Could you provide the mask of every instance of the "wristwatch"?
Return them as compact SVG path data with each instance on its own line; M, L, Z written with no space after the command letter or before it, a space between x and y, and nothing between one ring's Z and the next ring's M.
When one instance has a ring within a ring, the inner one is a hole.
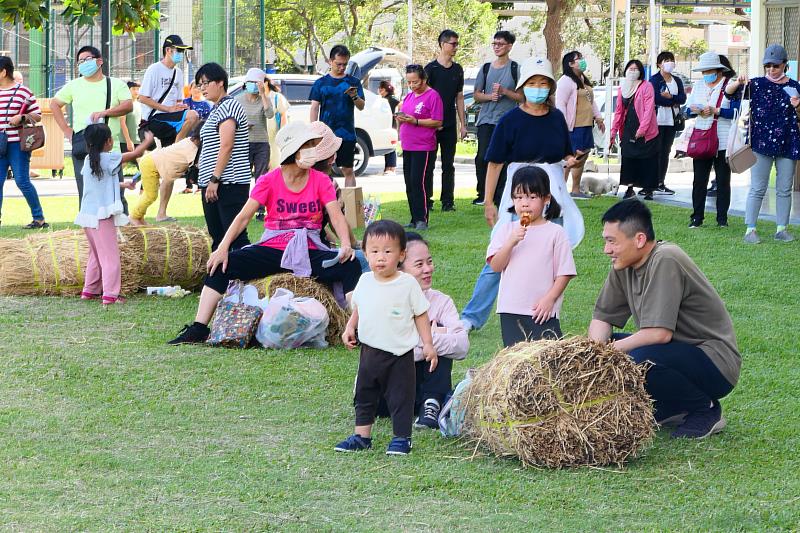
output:
M220 183L221 179L220 177L213 175L212 175L210 179L210 182L215 184Z

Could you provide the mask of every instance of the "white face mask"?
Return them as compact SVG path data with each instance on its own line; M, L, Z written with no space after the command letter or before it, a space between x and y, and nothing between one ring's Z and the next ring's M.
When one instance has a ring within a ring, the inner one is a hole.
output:
M639 73L638 69L636 70L630 70L626 71L625 76L626 80L631 81L637 81L639 78Z
M675 62L667 61L662 63L662 70L667 73L672 73L675 67Z
M312 168L316 162L316 150L313 148L307 148L299 151L296 160L296 164L302 169L306 170Z

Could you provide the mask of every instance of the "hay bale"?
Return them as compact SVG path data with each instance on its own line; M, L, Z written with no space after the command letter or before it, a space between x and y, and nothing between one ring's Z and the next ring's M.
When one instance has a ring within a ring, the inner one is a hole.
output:
M84 232L79 230L61 230L63 231L37 233L22 239L9 239L0 249L0 295L56 295L71 296L78 295L83 287L89 247ZM138 285L138 279L125 275L126 266L123 262L123 271L121 293L126 294L135 291ZM138 271L141 259L132 258Z
M332 292L324 285L315 281L311 278L305 278L297 277L290 273L285 273L249 282L257 287L262 298L266 293L271 297L278 288L284 288L293 292L296 297L312 297L321 302L328 312L330 320L326 335L326 339L329 345L342 345L341 336L346 326L349 316L348 312L339 306Z
M141 288L152 285L180 285L186 289L194 289L202 284L210 251L211 240L205 230L183 228L176 226L159 227L120 227L118 233L122 275L121 294L130 294ZM38 232L23 239L5 239L0 242L0 295L78 295L83 286L89 247L84 232L80 230L62 230L54 232Z
M127 227L121 227L120 249L123 265L139 265L139 272L129 272L131 278L138 276L138 286L142 288L149 286L178 285L185 289L195 289L201 286L206 273L206 264L211 252L211 240L206 230L182 227L177 225Z
M493 359L478 370L471 384L467 398L466 431L469 436L499 456L516 456L527 466L541 466L555 468L583 465L621 465L629 458L635 456L652 437L654 430L652 402L645 390L645 369L632 362L628 355L607 345L577 337L558 341L546 340L518 344L500 351Z

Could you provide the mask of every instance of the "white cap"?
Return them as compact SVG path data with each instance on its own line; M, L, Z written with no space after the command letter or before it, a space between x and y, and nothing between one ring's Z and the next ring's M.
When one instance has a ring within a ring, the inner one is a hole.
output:
M283 162L298 151L304 144L310 140L322 138L322 135L311 130L308 125L298 121L287 124L281 129L276 136L276 143L279 149L280 157L280 161Z
M530 78L536 75L541 75L546 77L555 83L552 66L548 59L541 57L533 57L525 60L522 64L520 70L520 75L516 89L518 89L524 85Z
M263 82L266 76L263 70L256 68L250 68L247 72L245 78L245 82L259 82L257 81Z

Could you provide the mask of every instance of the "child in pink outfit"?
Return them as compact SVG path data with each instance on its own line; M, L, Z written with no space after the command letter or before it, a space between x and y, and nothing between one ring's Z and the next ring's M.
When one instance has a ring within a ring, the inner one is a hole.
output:
M83 178L84 186L80 210L74 223L83 227L89 244L89 255L86 268L84 285L81 295L81 299L96 299L102 296L103 306L120 302L121 269L116 227L128 224L128 217L124 214L121 198L120 187L132 189L133 185L130 181L123 184L118 181L117 170L119 166L142 155L152 141L152 134L148 132L142 142L134 151L123 154L110 152L115 144L108 125L102 123L88 125L84 131L88 152L83 168Z
M506 347L521 342L562 336L559 318L564 292L568 283L577 274L568 237L564 229L550 220L560 216L560 207L550 193L550 179L542 168L530 166L521 168L513 175L511 188L514 212L519 219L503 225L494 233L487 251L487 260L493 271L502 273L497 304L503 342Z

